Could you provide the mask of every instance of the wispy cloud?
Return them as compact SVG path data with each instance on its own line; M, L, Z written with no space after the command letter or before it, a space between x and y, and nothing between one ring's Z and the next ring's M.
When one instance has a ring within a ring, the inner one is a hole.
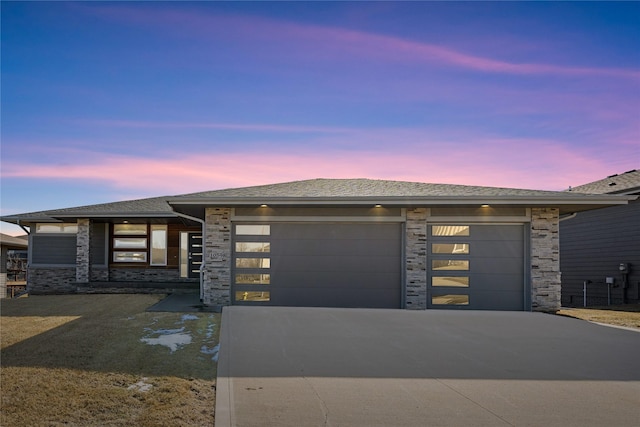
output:
M318 58L324 61L332 57L339 60L370 59L391 62L416 63L447 66L485 73L520 75L593 76L640 79L640 71L635 69L563 65L565 64L516 62L462 51L443 45L383 34L336 27L297 23L254 16L246 16L217 13L198 13L182 10L153 10L119 6L99 7L89 6L85 10L111 20L115 20L133 25L152 25L162 30L180 28L179 36L191 35L201 41L203 35L213 39L223 38L254 43L254 47L264 48L266 44L277 43L282 56L308 56Z
M210 122L181 122L159 121L121 120L110 120L89 119L85 120L73 120L80 124L110 127L153 129L206 129L223 130L273 132L294 133L339 133L353 131L353 129L340 127L307 126L287 125L282 125L251 123L232 123Z

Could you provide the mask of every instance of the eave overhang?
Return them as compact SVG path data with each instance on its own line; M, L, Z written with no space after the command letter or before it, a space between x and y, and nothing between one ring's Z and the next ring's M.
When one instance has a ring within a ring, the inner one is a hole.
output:
M564 214L626 204L630 201L634 200L639 196L603 195L575 195L565 196L561 194L556 197L542 196L464 196L402 197L393 196L389 197L352 197L348 198L328 197L251 197L239 198L235 197L219 198L170 198L166 200L176 212L193 213L206 207L244 207L265 205L287 207L328 207L332 206L341 207L358 207L378 205L390 207L403 207L407 208L426 207L475 207L485 205L490 205L496 207L554 207L560 209L560 214Z

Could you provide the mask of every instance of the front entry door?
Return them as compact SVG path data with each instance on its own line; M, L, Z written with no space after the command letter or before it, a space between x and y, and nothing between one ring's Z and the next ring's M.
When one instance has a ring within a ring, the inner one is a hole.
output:
M201 233L188 233L188 278L200 278L200 271L203 259L203 239Z

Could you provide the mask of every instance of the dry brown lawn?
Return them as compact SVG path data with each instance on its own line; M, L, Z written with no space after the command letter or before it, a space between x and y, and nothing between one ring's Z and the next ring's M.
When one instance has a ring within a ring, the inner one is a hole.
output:
M640 328L640 304L628 304L623 305L587 308L568 308L559 310L556 314L572 317L595 322L627 327Z
M14 300L2 300L0 318L1 355L0 381L1 391L0 426L214 426L215 386L220 315L211 313L151 313L144 310L162 297L151 295L69 295L65 296L31 296Z

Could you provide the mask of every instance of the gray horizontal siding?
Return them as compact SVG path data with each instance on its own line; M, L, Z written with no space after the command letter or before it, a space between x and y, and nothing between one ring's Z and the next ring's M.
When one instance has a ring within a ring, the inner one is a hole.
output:
M32 265L75 265L76 261L76 235L43 235L33 234L31 244L32 245L31 252L32 257L30 261Z
M587 280L593 282L587 286L587 305L607 304L608 291L605 281L605 277L614 277L618 286L611 287L612 304L621 303L623 295L622 278L617 266L622 262L630 264L631 270L628 277L629 287L627 291L628 302L640 302L640 202L635 201L625 206L619 206L580 213L574 218L560 222L560 263L562 274L562 303L568 305L583 305L583 282Z

